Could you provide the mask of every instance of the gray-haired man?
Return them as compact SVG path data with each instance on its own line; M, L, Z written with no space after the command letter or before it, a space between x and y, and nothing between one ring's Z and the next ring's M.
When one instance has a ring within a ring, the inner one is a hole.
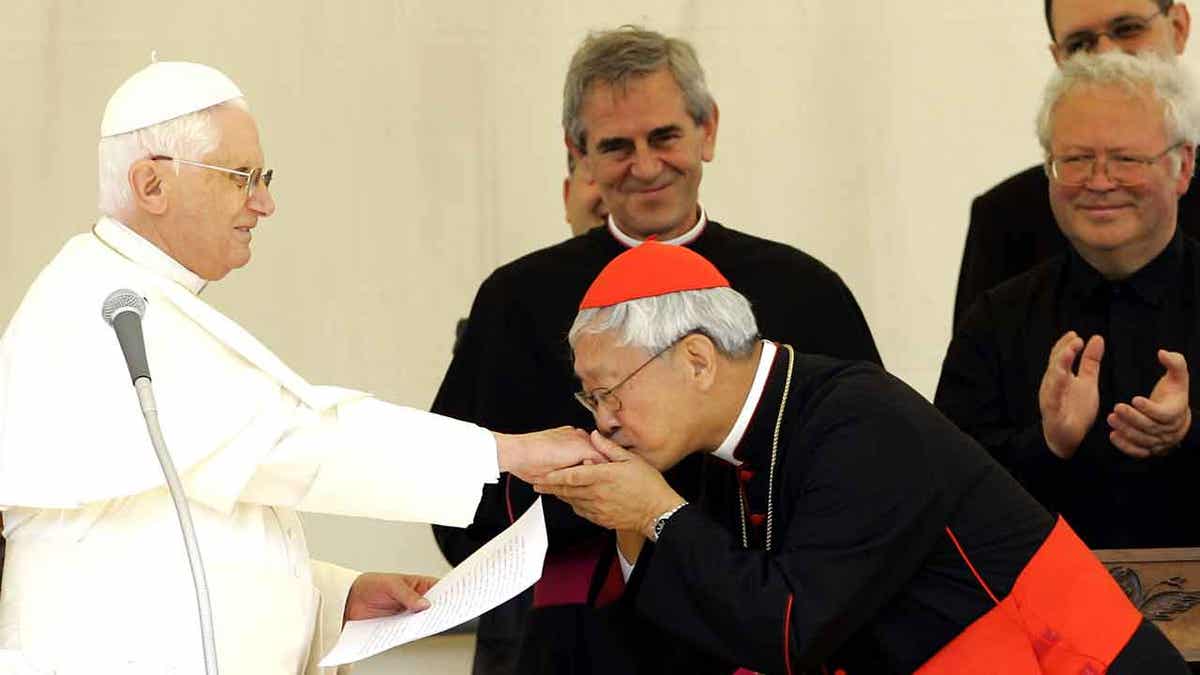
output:
M969 223L956 293L953 316L956 325L983 292L1066 250L1067 242L1055 223L1048 199L1048 180L1042 165L1026 168L998 184L972 201ZM1190 30L1190 16L1186 5L1172 0L1044 0L1045 21L1051 37L1050 52L1056 63L1062 63L1074 54L1119 51L1130 53L1154 53L1169 59L1184 52ZM1180 227L1191 236L1200 235L1200 206L1194 204L1195 192L1180 200Z

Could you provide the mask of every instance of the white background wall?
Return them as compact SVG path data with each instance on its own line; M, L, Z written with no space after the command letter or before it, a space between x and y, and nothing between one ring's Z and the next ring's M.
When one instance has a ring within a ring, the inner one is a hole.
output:
M1041 85L1051 69L1041 3L985 0L723 2L719 0L511 0L265 0L231 3L52 0L2 0L0 9L0 324L7 321L33 277L70 235L87 229L95 216L95 140L106 97L157 48L161 59L199 60L222 69L243 86L260 124L280 211L256 230L253 264L206 291L205 298L238 320L311 381L363 388L395 402L427 408L448 362L454 321L466 313L478 283L497 265L566 237L559 198L565 158L559 123L561 85L570 54L588 30L635 22L690 39L698 49L722 113L716 161L707 168L701 196L712 217L745 231L791 243L819 257L842 275L861 303L889 369L931 397L949 333L952 298L971 197L1040 158L1031 125ZM310 545L321 557L360 567L439 572L445 568L426 527L316 516L309 519Z

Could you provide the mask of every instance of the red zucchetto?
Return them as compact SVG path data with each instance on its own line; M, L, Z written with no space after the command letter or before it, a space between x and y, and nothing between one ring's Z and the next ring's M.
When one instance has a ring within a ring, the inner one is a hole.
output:
M610 306L635 299L662 295L677 292L730 286L729 282L707 259L687 248L649 240L619 255L607 264L590 286L580 305L580 310Z

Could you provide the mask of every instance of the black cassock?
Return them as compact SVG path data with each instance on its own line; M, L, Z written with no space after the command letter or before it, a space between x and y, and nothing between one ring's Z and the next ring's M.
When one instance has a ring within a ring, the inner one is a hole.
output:
M566 335L586 289L608 262L627 249L605 228L598 229L525 256L496 270L480 287L460 341L432 408L434 412L470 421L500 432L526 432L563 425L592 429L595 421L572 397L580 385L574 375ZM687 246L711 261L751 303L763 336L789 342L808 352L880 362L872 336L854 297L836 273L812 257L792 247L738 232L709 220L700 235ZM520 673L560 673L576 662L586 669L593 659L590 649L593 632L605 630L596 623L595 612L580 599L575 602L534 610L525 636ZM529 486L505 475L498 485L486 487L474 524L466 529L435 527L434 532L442 552L455 565L506 527L532 503L535 496ZM548 567L564 552L608 551L605 532L574 515L564 503L549 498L545 503L551 550ZM484 615L479 628L480 646L493 640L502 644L516 639L512 623L521 610L508 606L509 619L499 614ZM586 594L587 577L579 581Z
M1116 282L1107 280L1072 249L983 294L963 318L948 349L935 398L936 405L963 430L979 440L1045 507L1062 514L1091 548L1200 547L1200 529L1193 518L1196 484L1200 469L1200 377L1195 377L1200 351L1200 244L1178 231L1160 254L1128 278ZM1071 460L1061 460L1049 450L1043 435L1038 391L1054 343L1071 329L1084 338L1100 334L1106 342L1098 379L1099 410L1094 422ZM1178 447L1165 455L1143 459L1128 457L1110 442L1107 417L1117 403L1130 403L1135 396L1149 396L1165 370L1156 357L1159 348L1183 353L1191 373L1189 398L1194 423Z
M962 433L914 391L873 365L795 353L786 402L789 354L782 348L775 357L768 382L735 455L744 462L739 468L707 456L689 479L685 496L694 501L672 516L657 544L646 544L624 588L612 554L596 569L591 597L607 621L598 637L624 647L592 648L609 659L575 672L730 673L737 667L768 673L832 672L843 667L850 673L910 673L993 606L946 535L949 526L990 588L1003 598L1052 527L1053 519L978 444ZM1144 622L1134 639L1136 647L1120 657L1110 672L1186 672L1178 655L1152 625Z

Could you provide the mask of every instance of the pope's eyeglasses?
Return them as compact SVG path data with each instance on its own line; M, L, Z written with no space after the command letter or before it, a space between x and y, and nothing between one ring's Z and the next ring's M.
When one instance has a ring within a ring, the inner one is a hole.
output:
M207 164L191 160L181 159L163 155L153 155L149 158L154 161L171 161L182 164L223 172L239 178L245 181L244 188L247 201L252 198L257 187L260 182L269 189L273 176L273 169L264 169L260 167L252 168L248 170L234 169Z

